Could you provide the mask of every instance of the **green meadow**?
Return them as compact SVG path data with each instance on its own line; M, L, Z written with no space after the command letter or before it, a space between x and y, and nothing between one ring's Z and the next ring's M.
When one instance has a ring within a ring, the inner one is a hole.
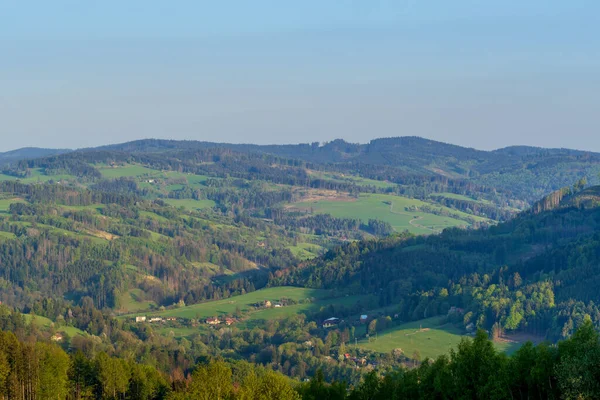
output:
M238 309L247 314L239 326L260 324L267 320L281 318L291 315L315 311L331 304L348 306L370 300L370 296L354 296L332 297L332 292L328 290L284 286L264 289L226 299L206 302L183 307L145 313L138 312L126 316L130 317L136 315L148 315L166 317L174 317L190 319L225 315L234 313ZM284 298L294 300L297 304L277 308L255 309L254 304L261 303L267 300L276 302Z
M427 234L434 233L449 227L468 226L467 222L447 216L436 215L419 211L409 211L405 209L413 207L417 209L427 206L436 209L441 209L447 212L460 215L465 218L470 215L415 199L391 195L375 194L361 194L358 198L334 199L327 199L294 203L293 207L303 210L311 210L317 213L328 213L335 217L346 218L358 218L365 223L371 218L389 222L396 231L400 232L405 230L417 234ZM473 217L477 220L482 218Z
M28 314L24 314L25 320L28 324L34 322L37 327L43 329L48 329L54 324L51 320L46 317ZM54 329L57 332L62 332L67 334L68 336L73 337L78 335L87 336L87 333L77 328L70 326L62 326Z
M172 206L177 207L182 207L186 209L191 211L195 211L208 208L211 208L215 206L215 202L211 200L205 200L183 199L165 199L165 202Z
M326 290L298 288L296 287L273 287L226 299L201 303L189 306L151 313L152 315L163 316L170 316L184 318L203 318L220 315L233 313L238 307L242 311L249 311L253 309L252 305L266 300L273 301L277 301L282 298L288 298L297 301L308 299L321 299L328 296L330 292Z
M399 185L390 182L375 180L352 175L330 173L326 172L318 171L306 170L312 176L321 179L341 183L351 183L360 186L370 186L382 189L394 188Z
M421 359L430 358L435 358L443 354L448 354L451 348L456 349L462 338L466 337L463 331L454 325L449 323L444 323L444 317L433 317L417 321L406 323L377 334L376 338L372 337L364 339L358 342L359 347L370 350L383 353L388 353L395 349L401 349L407 357L412 358L416 350L420 355ZM518 344L495 343L496 348L501 351L512 352L520 345Z

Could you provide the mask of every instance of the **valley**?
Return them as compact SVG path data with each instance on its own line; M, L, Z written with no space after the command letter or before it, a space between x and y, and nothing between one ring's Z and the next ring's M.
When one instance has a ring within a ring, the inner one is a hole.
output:
M29 160L14 160L4 166L0 180L0 320L4 328L56 343L70 352L79 350L92 359L101 351L117 358L126 351L138 360L148 356L163 360L160 373L171 374L200 357L236 362L240 360L274 370L298 381L323 371L328 382L341 381L357 384L371 371L418 370L426 359L440 359L474 342L482 331L494 352L515 357L528 340L557 342L567 340L588 320L600 325L596 288L598 198L594 162L584 168L576 158L564 174L580 174L573 184L536 201L531 200L542 186L491 188L481 184L484 162L477 173L448 172L448 147L439 143L443 156L431 149L429 167L420 169L411 161L392 166L373 159L371 164L334 163L336 142L318 148L317 155L285 158L278 147L265 149L195 142L186 144L142 141L105 148L70 152ZM555 164L539 171L541 177L554 173ZM471 151L452 148L457 159ZM566 151L560 162L567 162L572 154ZM416 140L413 151L418 155L421 143ZM502 165L501 154L491 157Z

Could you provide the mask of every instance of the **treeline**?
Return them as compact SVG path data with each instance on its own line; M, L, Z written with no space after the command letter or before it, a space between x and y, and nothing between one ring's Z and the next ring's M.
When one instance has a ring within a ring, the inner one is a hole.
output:
M466 213L485 217L497 221L505 221L515 216L515 212L509 209L497 207L497 205L487 204L477 201L458 199L432 194L429 198L435 202L447 207L455 209Z
M86 357L81 351L70 355L57 345L32 341L20 341L12 332L0 332L0 397L8 399L24 400L43 399L69 400L90 399L130 399L134 400L185 399L272 399L291 400L300 398L288 379L273 371L243 362L238 362L230 365L220 361L210 361L198 365L191 374L184 375L181 371L170 378L160 372L151 364L141 364L121 358L112 357L103 352L99 352L92 358Z
M334 217L329 214L319 214L304 216L297 213L290 213L278 208L272 208L267 210L267 216L273 219L275 224L310 234L360 239L365 236L358 231L366 232L376 236L387 236L393 234L395 229L387 222L370 218L366 224L362 223L359 219L349 218L340 218Z
M330 399L335 400L451 399L594 399L600 397L600 345L598 334L588 319L573 336L555 346L545 344L535 345L527 343L511 356L497 352L485 332L479 331L473 340L464 340L448 355L441 356L435 360L425 360L416 368L404 369L381 376L375 371L369 373L358 387L349 388L343 383L326 384L321 374L317 374L310 382L302 385L298 390L304 400Z
M76 349L70 356L58 345L36 340L32 337L21 339L11 332L0 332L0 396L11 399L170 399L174 400L185 399L296 399L367 400L448 398L453 399L506 399L525 398L564 399L597 398L600 394L600 338L588 317L581 327L570 337L556 345L527 343L510 356L497 352L485 331L479 330L473 339L463 339L456 349L433 360L413 360L409 366L391 369L376 368L364 376L359 384L350 386L340 380L328 383L328 373L319 367L308 382L300 383L292 381L272 369L241 361L221 361L209 356L201 357L201 361L187 370L175 367L166 375L150 363L140 363L129 359L112 356L103 351L95 351L92 356Z

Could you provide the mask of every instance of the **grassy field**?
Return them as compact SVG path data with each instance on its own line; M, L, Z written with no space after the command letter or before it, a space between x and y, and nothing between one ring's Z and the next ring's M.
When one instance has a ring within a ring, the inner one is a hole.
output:
M429 196L432 197L442 197L450 199L462 200L467 201L474 202L482 204L486 204L490 205L493 204L489 201L484 199L475 199L471 197L463 195L446 192L441 192L439 193L434 193Z
M331 292L327 290L310 289L293 287L273 287L226 299L202 303L184 307L149 313L147 315L167 317L174 317L190 319L195 318L204 318L234 313L238 307L242 312L248 312L245 318L237 326L242 327L249 327L261 325L267 320L282 318L295 314L317 311L322 307L332 304L349 306L361 301L367 301L369 296L349 296L334 298L330 298ZM259 309L255 311L253 305L268 300L274 302L284 298L291 299L300 303L279 308ZM134 315L143 315L138 312ZM134 316L130 313L129 317Z
M74 179L74 176L68 175L46 175L43 169L39 168L30 170L30 176L25 178L16 178L18 177L2 174L0 174L0 181L9 180L19 180L24 183L46 182L51 180L58 181L65 179Z
M325 290L311 289L292 287L273 287L226 299L197 304L180 308L154 312L137 312L122 316L119 318L129 318L140 315L168 317L175 317L189 319L197 318L202 319L234 313L238 307L242 311L247 313L243 319L235 325L241 329L251 329L257 326L264 326L266 321L283 318L291 315L315 311L331 304L350 306L360 301L368 301L370 296L349 296L330 298L331 291ZM161 328L157 331L164 335L172 335L176 337L190 336L208 328L204 323L197 328L183 327L167 327ZM288 298L303 303L276 308L261 309L255 310L253 305L267 300L274 302L284 298Z
M0 231L0 239L12 239L16 238L16 235L10 232L8 232Z
M465 218L469 215L463 213L427 203L414 199L390 195L374 194L361 194L358 199L350 198L331 199L327 198L294 203L292 207L303 210L311 210L317 213L328 213L335 217L348 218L358 218L365 222L372 218L389 222L396 231L402 231L407 230L412 233L423 234L438 232L448 227L467 226L467 222L446 216L442 216L416 211L406 211L406 208L414 207L419 208L427 206L437 209L441 208L449 212L459 214Z
M191 211L196 211L201 209L210 208L214 207L215 203L211 200L205 200L183 199L165 199L165 202L175 207L183 207Z
M111 167L107 166L98 168L103 177L111 179L111 178L134 177L140 177L146 175L153 175L159 173L159 171L148 168L138 165L125 165L127 166Z
M394 188L399 185L389 182L369 179L351 175L339 174L308 170L307 172L312 176L316 178L327 180L340 183L352 183L359 186L371 186L382 189Z
M153 305L156 304L152 301L143 300L143 292L139 289L132 289L122 294L120 300L121 304L120 310L126 312L135 312L147 310Z
M26 202L22 199L15 198L11 199L0 199L0 213L4 213L8 212L9 208L12 203L22 202Z
M395 349L400 348L408 358L412 356L416 350L420 353L421 359L430 358L435 358L440 355L444 354L448 354L451 348L456 348L462 338L465 337L460 329L451 324L446 324L440 325L444 317L434 317L400 325L377 335L377 339L373 338L363 340L358 342L358 346L367 349L383 353L388 353ZM498 350L510 353L514 351L518 348L519 344L494 343Z
M50 328L53 323L50 319L42 316L33 316L30 314L24 314L25 320L28 324L34 321L37 326L42 329L46 329ZM68 336L73 337L79 335L87 335L85 332L77 328L69 326L64 326L56 329L57 332L62 332L67 334Z
M298 243L297 245L288 247L292 254L302 260L311 259L316 257L321 254L325 249L321 246L310 243Z
M313 298L318 300L328 296L329 292L325 290L298 288L294 287L276 287L252 292L247 294L226 299L197 304L180 308L168 310L152 313L152 315L163 316L171 316L183 318L203 318L224 314L233 313L238 306L242 311L248 311L252 309L252 304L267 300L276 301L282 298L289 298L298 301L305 299Z
M364 296L355 295L349 296L335 298L317 299L310 303L299 304L277 308L261 309L255 312L250 313L249 316L239 323L237 327L251 329L256 326L264 326L265 322L269 320L280 319L292 315L319 311L323 307L330 305L340 305L351 306L361 301L368 301L369 296Z

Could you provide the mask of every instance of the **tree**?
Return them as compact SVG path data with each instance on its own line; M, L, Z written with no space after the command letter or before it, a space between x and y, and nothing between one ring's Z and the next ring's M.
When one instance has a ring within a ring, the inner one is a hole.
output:
M478 330L474 340L464 339L459 343L457 351L451 350L450 357L451 361L450 368L455 379L456 389L461 393L455 393L455 397L468 398L484 398L489 399L510 397L507 391L508 385L503 375L505 370L504 366L506 361L503 356L498 355L487 335L484 330Z
M377 329L377 321L378 320L374 319L369 323L368 327L368 331L371 335L376 333Z
M109 357L106 353L102 352L96 356L96 368L103 398L108 399L115 399L127 392L130 374L125 361L118 359Z
M213 362L208 365L200 366L192 373L192 380L188 392L194 399L203 400L225 400L230 398L233 392L232 377L232 370L222 361Z
M309 383L301 385L297 390L303 400L344 400L346 397L346 388L343 383L335 382L331 384L327 384L325 381L323 371L319 368Z
M261 377L258 389L258 395L253 398L259 400L300 400L300 396L290 385L286 377L273 371L268 371Z
M565 399L574 399L597 398L600 391L600 350L599 337L591 321L588 317L571 338L559 343L559 356L560 360L555 370L562 395Z
M41 399L58 400L66 399L68 392L68 373L70 365L70 360L68 355L60 348L54 345L42 343L36 343L36 350L39 360L38 395Z

